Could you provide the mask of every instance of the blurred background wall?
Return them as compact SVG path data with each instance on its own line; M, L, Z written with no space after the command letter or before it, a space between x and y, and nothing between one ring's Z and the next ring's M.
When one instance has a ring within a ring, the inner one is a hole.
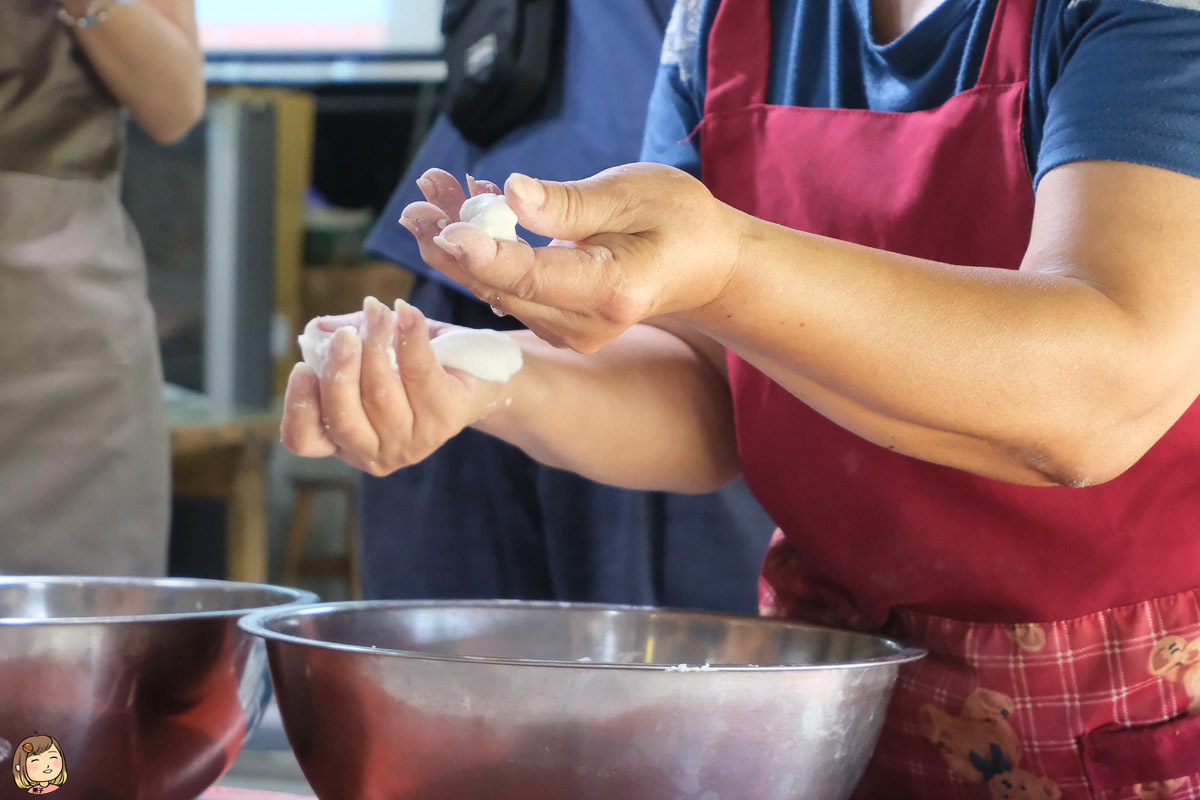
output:
M337 3L296 3L289 0L197 0L197 11L206 52L209 101L205 119L182 141L164 148L130 124L123 199L143 238L173 421L175 490L170 573L210 577L257 577L283 583L283 567L292 527L306 529L305 553L325 566L302 581L330 600L353 593L344 571L346 524L352 524L352 471L338 462L294 459L277 444L277 409L290 367L299 358L295 338L311 316L355 310L368 293L389 301L407 293L410 276L396 267L371 261L361 243L433 120L445 72L439 26L443 0L341 0ZM300 493L304 498L307 521L295 519Z

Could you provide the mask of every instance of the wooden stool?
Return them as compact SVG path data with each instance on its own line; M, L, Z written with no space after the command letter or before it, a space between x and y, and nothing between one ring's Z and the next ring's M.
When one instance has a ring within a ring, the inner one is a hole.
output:
M172 490L175 497L217 499L227 504L225 576L231 580L268 583L268 517L265 484L265 464L268 444L278 440L279 416L274 411L254 410L225 410L217 407L205 396L168 384L163 391L170 431L172 470Z
M361 600L362 595L357 552L356 499L356 486L354 482L343 479L315 478L297 478L292 479L295 495L289 530L284 569L284 583L291 586L299 586L302 578L319 577L339 578L346 584L350 597ZM306 555L306 544L312 500L319 492L331 492L343 494L345 503L344 550L339 554L320 556Z

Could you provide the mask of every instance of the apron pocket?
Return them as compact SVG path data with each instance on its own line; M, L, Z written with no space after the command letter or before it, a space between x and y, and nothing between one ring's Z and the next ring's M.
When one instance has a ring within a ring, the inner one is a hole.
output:
M1139 797L1153 785L1161 785L1169 792L1166 785L1186 777L1200 774L1200 715L1190 715L1152 724L1129 727L1111 724L1100 727L1080 737L1081 756L1088 781L1096 798L1107 798L1122 790L1127 793L1132 787Z

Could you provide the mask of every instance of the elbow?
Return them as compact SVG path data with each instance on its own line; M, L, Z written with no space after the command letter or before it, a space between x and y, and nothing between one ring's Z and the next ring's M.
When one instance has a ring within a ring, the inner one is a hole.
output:
M1084 488L1105 483L1117 477L1128 469L1136 460L1116 459L1106 456L1096 458L1082 457L1054 457L1042 452L1025 455L1022 465L1036 477L1028 483L1073 488Z
M695 477L691 480L680 484L664 487L664 491L670 491L682 494L696 495L712 493L724 489L740 476L740 472L736 471L713 473Z
M1082 488L1103 484L1120 476L1140 460L1158 440L1158 436L1132 431L1128 425L1112 425L1101 435L1097 435L1095 430L1076 431L1058 438L1056 445L1020 449L1018 456L1024 467L1036 476L1032 482L1074 488Z
M676 491L683 494L705 494L721 490L730 484L742 475L739 460L736 451L726 457L714 461L705 469L692 472L688 474L688 479L676 487L670 487L668 491Z
M1037 475L1033 482L1077 488L1103 484L1121 476L1141 460L1183 416L1196 400L1195 385L1172 379L1173 368L1164 373L1160 370L1111 371L1103 382L1092 382L1089 389L1075 393L1075 402L1044 403L1030 409L1026 420L1042 420L1025 431L1024 443L1013 449L1025 469ZM1163 359L1143 358L1145 364L1161 364ZM1046 413L1047 409L1059 409L1054 413Z
M206 92L203 82L200 85L174 101L168 113L159 114L147 119L138 119L139 123L151 139L162 145L169 145L178 141L191 131L203 116L206 105Z

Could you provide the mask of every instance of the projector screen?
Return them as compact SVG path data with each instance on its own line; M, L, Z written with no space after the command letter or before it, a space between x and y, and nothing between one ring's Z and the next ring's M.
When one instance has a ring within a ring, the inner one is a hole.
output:
M376 80L397 79L438 80L442 73L427 62L421 72L421 62L439 61L443 44L440 27L443 0L197 0L197 13L201 42L206 54L210 79L235 81Z

